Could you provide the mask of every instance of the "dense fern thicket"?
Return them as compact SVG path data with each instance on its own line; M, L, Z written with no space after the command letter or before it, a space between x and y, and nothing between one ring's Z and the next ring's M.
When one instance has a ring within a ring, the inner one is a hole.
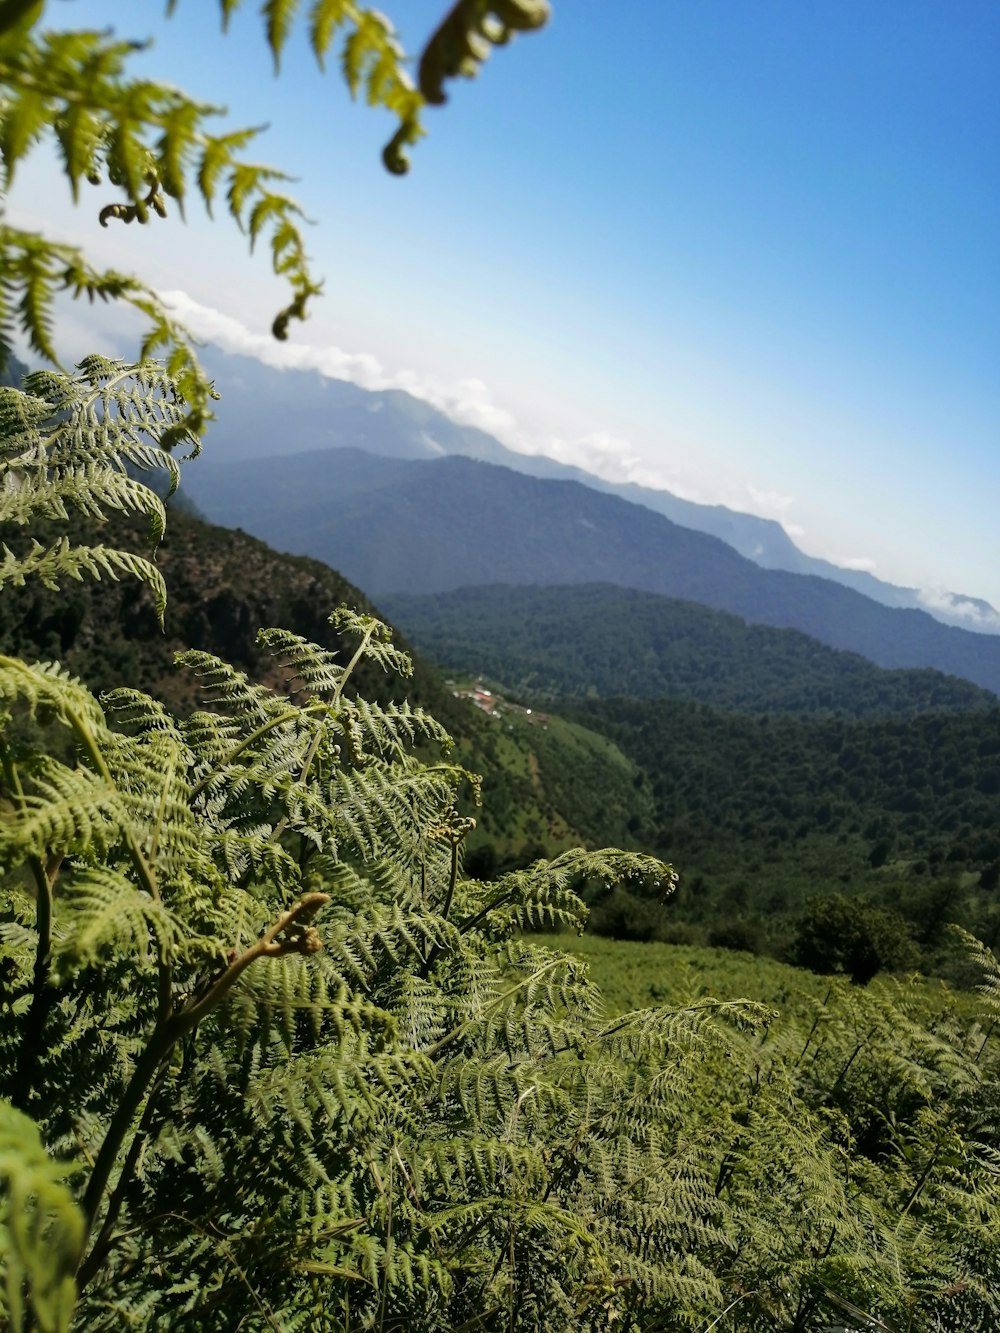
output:
M931 670L886 670L853 653L838 651L794 629L779 630L699 605L629 588L592 584L556 587L485 586L422 597L387 596L382 599L387 610L427 656L444 667L502 682L505 687L552 707L560 699L585 697L680 698L735 711L875 718L913 715L926 711L995 709L997 696L959 678Z

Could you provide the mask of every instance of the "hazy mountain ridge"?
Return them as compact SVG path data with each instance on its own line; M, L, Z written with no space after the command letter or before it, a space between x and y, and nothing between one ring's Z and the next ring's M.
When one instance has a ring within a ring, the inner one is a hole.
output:
M446 592L465 585L505 583L535 585L605 582L692 601L772 627L798 629L832 647L859 653L882 667L931 667L1000 693L1000 638L946 627L922 611L889 609L829 579L761 569L720 539L680 526L650 510L574 482L540 480L503 468L455 456L422 462L383 459L357 450L337 449L244 462L239 468L204 461L189 470L188 490L213 521L244 527L277 548L314 556L339 569L369 594Z
M653 510L680 525L716 536L761 567L817 576L836 581L887 606L924 610L944 623L979 632L1000 633L1000 613L981 598L944 592L932 598L916 589L892 585L863 570L850 570L800 551L779 522L716 505L688 501L667 491L626 483L615 483L540 454L527 454L506 447L486 431L456 421L426 401L401 390L370 390L314 372L275 369L249 357L227 354L212 346L204 348L204 361L224 394L208 441L210 457L249 459L279 452L340 447L357 448L386 457L427 460L455 454L504 466L528 475L550 480L572 480Z

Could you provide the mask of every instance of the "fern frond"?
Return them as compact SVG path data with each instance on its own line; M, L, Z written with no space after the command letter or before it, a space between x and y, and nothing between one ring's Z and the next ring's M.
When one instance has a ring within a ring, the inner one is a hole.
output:
M23 526L45 517L66 520L69 505L92 518L103 519L109 511L148 516L150 545L154 548L162 536L167 518L163 502L155 491L133 477L127 469L161 469L167 472L170 492L177 486L180 468L164 447L188 435L189 404L178 380L152 361L131 365L94 356L81 362L76 377L41 371L27 377L24 392L0 388L0 521ZM63 578L134 576L152 589L161 623L167 595L162 577L150 561L129 552L103 546L74 545L65 537L47 549L35 540L19 554L4 545L0 562L0 583L20 584L32 577L55 589Z
M116 581L123 575L130 576L145 584L153 594L157 618L162 624L167 598L166 585L157 568L147 559L112 547L98 546L74 546L64 536L57 544L47 549L36 541L32 541L31 548L22 556L15 555L5 544L0 545L0 585L23 586L27 580L36 578L46 587L58 590L63 579L70 578L79 582L87 575L100 582L102 574Z
M399 649L391 642L392 629L374 616L346 607L340 607L330 615L329 622L340 634L356 636L361 641L348 668L348 674L357 661L364 659L373 662L387 672L406 678L412 675L412 661L408 654Z
M72 769L49 759L30 774L26 790L18 806L5 818L0 843L0 861L9 871L43 849L46 854L70 855L105 850L117 839L119 829L127 817L114 788L100 777L85 769Z
M428 103L436 105L447 101L443 86L446 80L459 76L473 77L493 46L505 45L516 32L531 31L544 26L550 15L548 0L457 0L428 43L421 57L419 76L420 91Z
M95 867L65 875L61 881L53 935L54 957L62 975L69 969L94 965L113 947L126 949L143 965L148 965L154 956L169 959L176 955L186 932L161 901L151 900L123 874L112 869ZM156 955L149 948L154 940L157 946Z
M65 1181L72 1170L53 1161L45 1151L35 1123L6 1102L0 1101L0 1271L4 1280L0 1293L4 1313L12 1328L24 1327L24 1287L38 1326L47 1333L67 1333L76 1301L76 1272L85 1240L84 1220Z

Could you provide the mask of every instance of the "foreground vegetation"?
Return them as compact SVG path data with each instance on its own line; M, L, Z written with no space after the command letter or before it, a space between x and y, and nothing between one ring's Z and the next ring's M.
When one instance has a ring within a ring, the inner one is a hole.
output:
M639 884L669 900L675 872L648 854L572 849L490 880L465 873L462 853L478 808L479 779L454 760L444 726L384 683L408 678L412 663L364 605L335 612L316 643L297 627L261 630L242 671L202 646L179 655L189 684L152 693L120 680L99 697L60 663L0 655L0 1317L17 1332L139 1328L377 1330L819 1330L835 1320L919 1332L992 1330L1000 1318L998 1056L993 1032L1000 982L993 954L967 940L968 979L986 979L979 996L911 980L858 986L782 972L707 975L669 953L653 953L646 994L603 954L609 999L571 948L593 898ZM170 517L148 473L178 482L177 453L197 451L209 388L154 297L129 279L91 273L76 252L6 229L0 237L21 319L41 353L50 350L46 312L56 271L72 287L133 299L171 350L168 365L86 359L76 376L46 371L0 393L0 521L21 531L0 557L1 595L89 578L144 584L160 617L168 591L160 566L122 541L110 516L144 515L155 547ZM3 148L8 174L50 119L72 177L107 178L124 193L110 218L146 217L183 193L185 163L200 154L241 185L229 202L253 232L274 220L273 258L293 287L278 333L314 293L289 201L269 194L270 176L232 160L247 137L218 141L199 129L204 112L173 89L124 83L130 48L103 34L37 34L40 3L0 6ZM389 164L415 134L420 106L381 15L321 3L312 14L318 56L344 24L346 71L401 117ZM509 31L460 3L425 53L425 97ZM607 740L570 725L550 737L625 782L632 771ZM512 27L536 25L544 9L516 0L500 8ZM287 3L267 10L276 55L295 15ZM300 562L300 592L316 596L326 576ZM74 633L54 615L50 645L58 657ZM83 636L96 674L116 665ZM241 556L267 563L263 547L236 542ZM714 1000L729 985L765 998ZM224 540L214 560L217 578L234 552ZM97 526L69 524L74 505Z
M707 1328L812 1330L843 1316L916 1329L991 1329L999 1319L997 1053L991 1031L1000 984L992 954L968 945L990 991L980 1000L914 980L857 987L776 968L757 976L660 953L629 979L601 953L609 1000L566 941L523 933L544 925L580 931L589 897L632 883L673 891L671 868L636 853L572 851L486 882L461 872L478 782L446 757L446 733L424 712L348 694L362 662L405 674L410 666L373 615L343 611L333 621L350 646L340 654L287 631L262 631L257 650L272 662L272 684L256 683L205 651L181 655L200 682L202 706L184 719L133 687L97 698L60 668L2 657L4 865L0 1049L6 1318L19 1328L29 1307L39 1328L149 1326L449 1329ZM44 374L0 395L4 451L27 478L7 502L29 517L76 480L79 451L91 459L86 491L94 507L123 496L116 461L156 462L146 445L178 418L163 371L91 360L77 381ZM131 504L165 518L155 494L126 479ZM6 564L28 578L39 552L29 549ZM755 1000L711 999L738 979ZM53 560L84 559L79 549L56 543Z

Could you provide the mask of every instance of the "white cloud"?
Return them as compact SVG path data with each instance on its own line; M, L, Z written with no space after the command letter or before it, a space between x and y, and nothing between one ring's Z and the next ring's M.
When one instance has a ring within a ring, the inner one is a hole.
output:
M427 402L461 424L478 427L519 453L545 456L600 476L605 480L663 490L696 503L725 505L736 510L779 519L791 536L802 535L802 530L784 517L796 500L790 496L737 481L713 480L708 483L667 464L650 462L626 439L600 429L568 440L552 434L536 435L524 429L511 412L495 402L489 386L477 377L446 383L407 368L391 372L373 354L348 352L338 347L276 342L269 334L251 332L240 320L200 303L182 290L161 293L164 299L195 336L230 352L253 357L276 368L313 371L330 378L349 381L369 390L399 389Z
M833 563L845 569L863 572L873 572L877 566L877 561L869 556L840 556L831 558Z
M511 414L494 404L488 386L478 379L466 379L448 385L406 369L391 374L373 354L347 352L333 345L315 346L300 343L278 342L269 335L251 331L239 320L196 301L183 291L162 292L163 299L196 337L216 345L228 352L250 356L276 368L314 371L329 378L348 381L370 390L399 389L430 403L459 423L474 426L497 436L518 449L519 430Z
M1000 614L993 608L987 605L948 591L938 586L932 586L918 590L919 601L931 612L945 615L965 622L969 627L993 633L1000 633Z
M761 490L749 483L746 487L747 494L754 507L754 511L768 516L776 516L784 514L795 502L794 497L775 491L769 491Z

